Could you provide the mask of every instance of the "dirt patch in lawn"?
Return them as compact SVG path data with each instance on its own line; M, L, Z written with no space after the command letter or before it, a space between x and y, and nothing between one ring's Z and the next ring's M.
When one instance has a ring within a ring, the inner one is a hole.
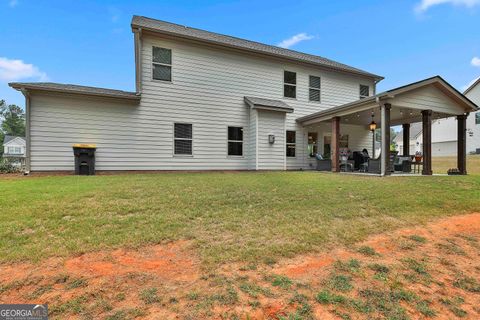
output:
M90 253L68 258L50 258L38 264L23 263L0 265L0 303L49 303L51 318L92 319L349 319L420 319L426 318L445 319L480 319L480 212L436 221L424 227L404 229L391 233L374 236L361 243L327 252L301 256L276 262L269 261L253 264L233 263L210 269L203 267L190 242L182 241L145 247L140 250L122 249Z

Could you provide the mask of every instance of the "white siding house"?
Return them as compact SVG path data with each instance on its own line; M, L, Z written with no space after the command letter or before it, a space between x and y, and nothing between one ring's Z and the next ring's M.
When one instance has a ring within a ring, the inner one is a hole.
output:
M22 91L26 98L27 171L74 171L73 144L96 144L95 165L97 170L269 170L310 169L315 167L317 154L331 155L331 126L322 122L299 121L306 117L363 99L370 101L376 93L376 85L383 77L321 57L143 17L134 16L132 20L135 48L135 92L53 83L9 83L12 88ZM340 131L342 146L354 151L365 149L372 153L371 133L366 128L371 118L369 112L366 117L343 118ZM429 101L433 107L440 106L450 113L463 110L462 97L455 100L446 99L443 93L436 92L436 86L427 81L426 86L416 89L416 95L409 92L400 95L405 104Z
M3 145L3 156L5 157L20 158L24 158L25 156L26 146L26 142L24 137L6 135L4 138Z
M5 159L9 159L10 162L15 165L21 166L25 164L26 150L26 141L24 137L5 135L3 143L3 156Z
M376 83L381 77L329 60L288 50L141 17L134 17L132 24L136 42L137 92L133 93L104 89L46 83L13 83L11 86L26 93L27 101L30 171L74 170L73 144L96 144L96 170L277 170L310 168L311 158L307 155L308 132L316 131L320 138L324 133L320 127L304 128L295 121L299 117L359 99L360 84L368 86L370 95L374 93ZM175 123L191 125L191 154L175 154ZM288 112L282 109L251 108L245 101L247 96L282 102L289 108ZM229 127L242 128L243 136L241 155L229 155ZM284 71L296 73L295 98L284 97ZM286 130L296 131L295 156L286 157ZM351 134L351 148L371 147L367 144L368 132ZM310 101L310 76L319 77L318 101ZM171 81L157 80L153 73L156 67L170 69ZM165 63L155 61L154 51L159 54L170 53ZM271 135L275 137L275 143L268 142ZM192 34L181 34L185 28Z

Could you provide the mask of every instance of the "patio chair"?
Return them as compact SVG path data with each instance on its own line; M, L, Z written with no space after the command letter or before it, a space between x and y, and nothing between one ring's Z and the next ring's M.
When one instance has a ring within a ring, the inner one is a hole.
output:
M394 171L398 171L406 173L410 173L411 171L411 158L408 156L397 156L395 161L394 164Z
M397 156L399 152L397 151L390 151L389 168L387 169L391 171L389 172L394 172L395 170L395 166L394 168L395 163L397 160Z

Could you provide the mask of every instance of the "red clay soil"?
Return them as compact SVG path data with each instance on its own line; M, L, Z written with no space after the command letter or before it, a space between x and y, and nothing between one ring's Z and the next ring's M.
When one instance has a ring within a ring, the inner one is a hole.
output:
M214 270L205 270L188 241L149 246L138 250L123 249L90 253L68 258L49 258L37 264L21 263L0 265L0 303L48 303L51 319L283 319L427 319L480 319L480 212L439 220L424 227L399 230L393 233L374 236L350 248L341 248L328 252L302 256L283 260L274 265L228 264ZM342 298L333 301L317 298L319 291ZM379 274L378 267L383 266L386 271ZM395 298L399 292L408 298Z

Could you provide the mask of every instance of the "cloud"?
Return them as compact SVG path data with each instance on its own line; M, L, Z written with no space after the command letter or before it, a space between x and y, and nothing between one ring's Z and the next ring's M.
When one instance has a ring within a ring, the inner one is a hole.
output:
M448 4L458 6L464 6L468 8L471 8L475 6L480 4L480 0L421 0L415 7L415 12L419 14L425 12L432 7L443 4Z
M8 59L4 57L0 57L0 81L5 82L14 81L18 81L24 79L31 79L41 81L47 81L48 77L46 73L41 71L34 65L25 63L21 60Z
M121 17L122 13L118 8L113 7L109 7L108 9L111 21L111 22L115 23L118 22Z
M284 48L289 48L293 46L302 41L309 40L314 38L314 36L309 35L305 33L300 33L293 36L278 43L278 46Z
M478 80L480 79L480 76L472 80L466 85L465 84L462 88L462 91L465 91L466 90L471 86Z
M8 6L9 4L9 7L13 8L17 6L18 4L18 0L10 0Z
M480 58L475 56L476 57L473 57L471 61L471 65L476 67L480 67Z

